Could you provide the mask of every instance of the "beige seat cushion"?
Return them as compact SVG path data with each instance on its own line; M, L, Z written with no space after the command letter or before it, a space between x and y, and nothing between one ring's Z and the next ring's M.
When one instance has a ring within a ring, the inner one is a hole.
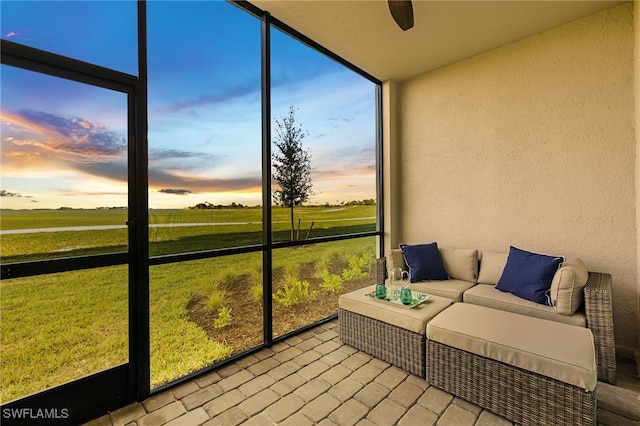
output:
M478 251L474 249L438 248L442 259L443 265L449 277L455 279L463 280L475 283L478 275ZM399 267L404 271L408 271L401 249L390 249L385 252L387 270L391 270L395 267Z
M339 299L339 307L348 311L379 320L416 333L424 334L426 330L426 323L444 309L453 303L450 299L433 296L427 301L412 309L399 305L395 305L391 303L374 299L365 294L375 292L375 284L340 296Z
M480 263L478 283L496 285L500 278L507 262L508 253L504 253L487 251L480 252Z
M463 294L475 285L473 282L455 279L449 279L451 280L439 281L423 281L409 284L409 289L428 294L447 298L457 302L463 301Z
M564 315L573 315L582 305L584 298L583 293L583 289L588 279L588 272L583 260L576 258L565 260L556 272L552 281L550 291L550 297L553 305L557 313Z
M485 284L479 284L463 293L463 302L493 308L529 316L563 323L582 327L586 327L586 318L583 311L578 311L571 315L560 315L556 313L553 307L540 304L521 298L510 293L502 292L494 288L494 286Z
M566 383L591 391L595 389L597 382L597 370L593 337L590 329L553 322L465 303L457 303L440 313L427 324L427 338L480 356L492 359Z

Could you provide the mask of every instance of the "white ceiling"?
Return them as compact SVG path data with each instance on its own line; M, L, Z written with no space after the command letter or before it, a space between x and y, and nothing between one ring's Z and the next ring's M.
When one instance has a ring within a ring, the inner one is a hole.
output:
M544 31L598 11L622 3L614 0L596 1L515 0L505 1L413 0L415 26L404 33L392 19L386 0L249 0L252 4L268 12L274 17L380 80L393 80L400 81L459 61Z

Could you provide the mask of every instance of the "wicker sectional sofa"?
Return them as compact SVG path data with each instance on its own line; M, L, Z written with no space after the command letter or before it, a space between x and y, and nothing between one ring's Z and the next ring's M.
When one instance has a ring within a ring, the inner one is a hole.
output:
M614 384L616 380L616 364L611 291L612 281L610 274L595 272L588 272L580 259L567 259L556 272L551 289L554 306L546 306L494 289L507 263L508 254L488 251L483 252L473 249L439 248L443 264L448 276L449 280L436 280L410 283L410 288L420 292L451 299L455 302L464 302L515 313L590 329L593 334L596 356L598 380ZM405 271L409 270L400 249L387 250L384 258L378 259L378 283L388 280L387 273L397 266ZM576 285L582 273L586 279L584 286Z
M417 292L429 294L431 298L411 309L371 297L374 285L339 296L340 337L343 342L426 379L428 383L522 425L559 424L596 425L596 394L598 380L615 383L616 371L611 300L611 275L589 271L581 260L541 255L511 247L509 253L483 252L473 249L440 248L431 242L427 256L421 247L401 246L402 250L389 250L377 263L377 282L405 286ZM411 281L396 281L410 275Z

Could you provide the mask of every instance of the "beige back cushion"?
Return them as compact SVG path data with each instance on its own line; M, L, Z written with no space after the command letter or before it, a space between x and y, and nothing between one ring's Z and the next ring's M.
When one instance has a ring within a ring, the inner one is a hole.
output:
M386 259L386 267L388 271L396 267L400 268L404 271L408 271L408 267L405 262L401 249L391 249L386 251L385 255Z
M478 251L474 249L440 248L439 250L442 258L443 264L447 273L450 278L467 281L475 283L478 275Z
M471 249L439 248L445 270L450 278L463 280L475 283L478 273L478 250ZM390 249L385 252L388 271L395 267L399 267L404 271L408 271L401 249Z
M507 261L508 253L504 253L487 251L483 251L481 254L478 283L496 285L501 276Z
M565 260L555 274L551 284L550 295L553 306L557 313L564 315L573 315L583 303L583 289L586 284L588 277L588 271L583 261L578 258Z

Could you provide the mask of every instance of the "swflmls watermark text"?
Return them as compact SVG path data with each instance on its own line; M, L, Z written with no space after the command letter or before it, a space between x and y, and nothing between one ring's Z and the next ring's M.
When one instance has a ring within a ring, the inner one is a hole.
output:
M48 419L67 419L69 416L69 410L66 408L4 408L2 411L2 418L7 419L41 420Z

